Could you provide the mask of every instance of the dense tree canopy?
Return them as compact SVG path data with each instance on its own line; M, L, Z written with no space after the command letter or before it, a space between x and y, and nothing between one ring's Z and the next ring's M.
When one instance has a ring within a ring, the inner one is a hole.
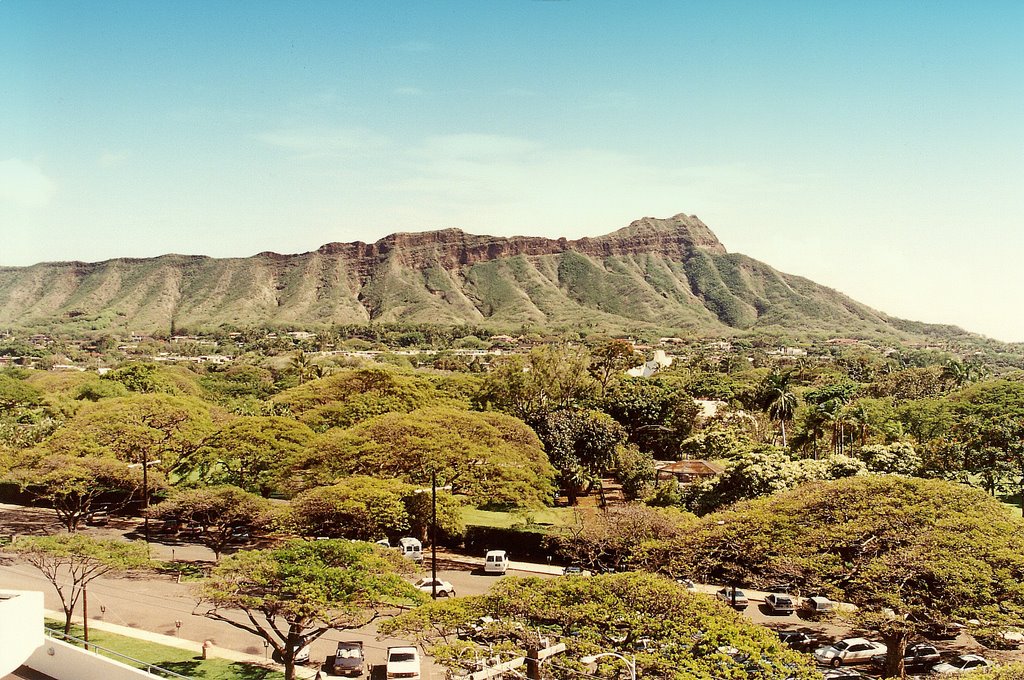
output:
M480 405L503 411L534 426L556 410L587 407L599 385L589 373L590 355L583 347L544 345L533 349L528 355L514 355L495 366L487 375L478 398Z
M133 500L137 500L143 495L143 481L141 468L133 468L122 461L113 458L90 456L79 457L57 454L44 457L31 467L20 469L16 477L25 489L37 498L45 500L54 510L61 522L69 532L74 533L83 521L102 504L110 508L121 508ZM156 474L149 477L148 491L152 494L162 489L165 485L162 475Z
M294 462L301 457L314 438L314 432L305 425L292 419L278 416L246 416L232 421L209 436L197 450L182 457L174 471L186 477L194 475L209 483L230 484L265 497L283 488L286 476Z
M322 379L314 380L275 396L272 402L277 410L289 413L320 433L334 427L345 428L386 413L404 413L432 406L455 405L459 400L457 394L445 389L441 380L421 374L403 373L397 370L377 366L366 368L343 370Z
M451 486L452 493L468 495L478 504L489 504L532 507L550 503L553 472L535 434L519 420L498 413L477 413L447 408L433 408L407 413L394 413L373 418L347 430L326 433L315 443L308 460L295 476L308 486L333 482L341 477L356 474L399 479L422 486L429 485L434 472L439 486Z
M563 409L549 414L536 427L550 461L558 472L560 485L566 490L570 503L574 505L577 493L595 480L600 479L613 462L617 448L626 441L626 432L613 418L599 411L589 410Z
M72 456L90 455L111 456L130 463L161 461L160 466L165 469L173 467L181 457L194 451L213 428L210 405L196 398L172 396L161 394L143 394L126 397L100 400L83 408L44 445L48 451Z
M781 580L792 582L803 593L815 592L858 605L861 624L878 629L889 644L888 674L899 674L903 647L911 634L927 626L974 620L995 623L1024 619L1024 523L997 502L978 491L958 484L893 476L866 475L829 482L810 483L784 493L739 504L730 509L709 515L693 530L672 542L661 568L710 582L740 582L756 587Z
M486 595L434 602L381 624L381 632L412 636L428 645L434 657L457 672L464 672L472 659L489 656L495 648L512 656L523 656L528 647L536 645L538 635L558 635L567 646L567 652L544 663L544 675L557 678L576 678L588 673L581 657L609 652L635 656L638 676L696 680L752 679L757 680L811 679L818 677L805 656L784 647L769 630L755 625L710 598L692 594L675 582L652 574L637 572L595 577L574 577L548 580L505 578ZM481 616L490 616L498 621L480 633L475 641L458 640L458 632L470 627ZM612 659L604 659L597 670L598 677L612 677L622 666Z
M431 520L431 495L413 485L394 479L379 479L363 476L346 478L331 486L314 488L299 494L290 503L288 513L288 527L304 536L346 538L373 541L386 538L393 542L403 536L414 535L425 541ZM461 504L450 494L442 490L437 493L437 520L440 540L462 535L464 529L460 513Z

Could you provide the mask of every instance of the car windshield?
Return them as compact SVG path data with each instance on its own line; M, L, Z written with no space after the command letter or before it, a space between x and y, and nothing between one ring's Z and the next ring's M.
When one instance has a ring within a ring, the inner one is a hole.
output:
M832 646L836 649L841 651L845 650L849 647L849 643L846 641L839 641Z
M408 652L393 652L389 658L389 662L407 662L415 660L415 654Z
M777 596L774 601L778 604L787 604L787 605L792 603L791 599L788 597L781 597Z
M971 662L971 660L963 657L958 657L951 662L951 665L958 668L966 668Z

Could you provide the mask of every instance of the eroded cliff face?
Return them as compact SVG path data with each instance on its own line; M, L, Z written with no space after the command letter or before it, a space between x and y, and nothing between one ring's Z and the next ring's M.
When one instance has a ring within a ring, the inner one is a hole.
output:
M738 255L729 254L709 228L695 216L679 215L666 219L644 218L605 236L576 239L477 236L454 229L420 233L396 233L373 243L330 243L314 251L288 255L266 252L244 259L173 255L144 259L121 258L97 263L45 263L26 268L0 268L0 326L55 328L64 325L71 330L123 332L166 332L170 327L196 329L282 324L308 327L374 321L486 324L513 329L525 325L633 330L639 326L713 332L762 324L843 332L891 330L890 319L831 290Z
M645 217L624 228L603 236L574 240L519 236L513 237L478 236L454 229L417 233L398 233L387 236L374 243L332 243L322 246L317 252L324 255L341 256L365 283L377 268L384 260L392 259L401 266L417 269L429 266L440 266L449 271L475 264L520 256L554 255L570 251L597 257L617 255L654 254L681 260L688 258L698 249L723 255L727 251L711 230L695 216L680 215L665 219Z

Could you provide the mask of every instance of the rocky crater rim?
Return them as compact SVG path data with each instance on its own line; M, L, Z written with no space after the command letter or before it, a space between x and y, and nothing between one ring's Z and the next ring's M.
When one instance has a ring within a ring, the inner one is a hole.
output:
M432 255L447 263L462 265L520 255L550 255L573 251L595 256L626 255L642 253L659 253L670 257L687 256L697 249L717 254L726 254L726 249L711 230L696 216L681 213L668 218L643 217L616 231L600 236L575 239L522 236L507 237L471 234L455 227L421 232L396 232L371 243L360 241L327 243L314 251L291 254L263 251L250 257L275 261L318 254L356 259L381 260L393 253L400 253L415 261L426 255ZM69 261L50 261L27 266L0 266L0 270L22 270L31 267L69 266L85 270L98 266L118 263L133 264L169 259L197 264L207 259L239 260L250 259L243 257L213 258L203 255L166 254L146 258L120 257L97 262Z

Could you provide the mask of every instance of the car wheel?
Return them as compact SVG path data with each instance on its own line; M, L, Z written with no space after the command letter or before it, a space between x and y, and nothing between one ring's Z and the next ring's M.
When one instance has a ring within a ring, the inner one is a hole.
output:
M836 657L831 660L829 665L834 668L839 668L841 667L843 662L841 658Z

